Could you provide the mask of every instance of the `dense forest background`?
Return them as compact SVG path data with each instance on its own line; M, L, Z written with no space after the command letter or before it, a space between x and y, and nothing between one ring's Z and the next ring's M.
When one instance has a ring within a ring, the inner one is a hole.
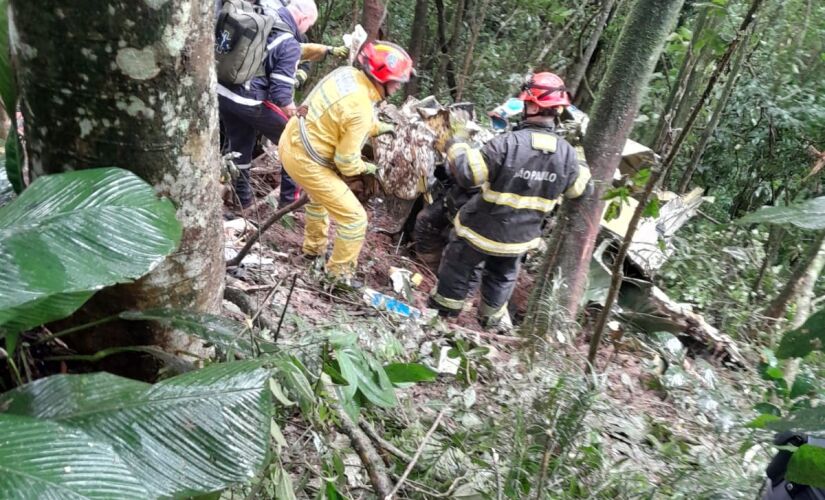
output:
M457 323L400 315L398 303L422 307L436 278L401 234L379 231L375 205L361 265L369 284L394 301L395 309L354 294L334 295L321 285L320 269L295 262L300 250L303 215L282 213L272 200L279 168L271 149L257 157L253 172L261 200L242 219L220 221L229 170L220 157L213 54L214 2L147 0L100 6L95 2L0 0L0 99L8 117L0 189L0 411L0 498L376 498L756 498L775 448L770 444L774 431L825 432L825 196L825 4L816 0L319 0L319 20L308 33L310 41L336 45L360 22L370 34L407 46L419 73L391 103L433 95L442 103L473 102L480 125L488 126L486 113L516 93L527 73L548 70L563 76L577 106L593 119L581 144L597 181L595 193L563 204L548 227L545 247L527 256L513 305L521 327L513 337L483 331L468 313ZM599 222L631 199L638 200L637 218L655 219L664 201L693 191L704 203L671 240L656 242L670 254L657 273L640 273L623 259L629 238L599 234ZM825 449L803 445L789 470L799 482L825 487ZM650 147L660 159L639 172L613 177L624 136ZM303 93L341 62L329 58L314 65ZM392 276L419 276L418 288L403 279L400 293L390 283Z

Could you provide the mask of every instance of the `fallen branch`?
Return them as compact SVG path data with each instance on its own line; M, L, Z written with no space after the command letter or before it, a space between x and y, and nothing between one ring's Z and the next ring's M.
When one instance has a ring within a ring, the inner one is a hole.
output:
M412 457L379 435L373 426L365 420L360 420L359 425L362 429L372 441L386 451L407 463L412 462Z
M473 335L477 337L495 341L496 342L516 346L520 346L526 342L526 338L519 337L496 334L488 332L479 331L460 326L450 322L449 328L468 335Z
M245 245L236 256L226 262L227 267L233 267L237 266L249 252L254 244L258 242L262 234L285 215L302 207L308 203L309 199L307 194L303 193L299 199L284 207L278 210L261 225L259 227L257 231L250 236Z
M379 498L386 500L391 500L406 480L412 470L415 466L422 453L424 448L439 425L448 408L446 405L438 414L433 424L424 437L416 452L399 480L391 492L387 495L379 495Z
M387 498L395 492L392 488L392 483L381 458L366 435L352 420L339 403L333 405L339 419L339 426L343 433L349 437L353 448L358 455L367 472L375 492L379 498ZM329 393L333 390L331 386L326 386Z

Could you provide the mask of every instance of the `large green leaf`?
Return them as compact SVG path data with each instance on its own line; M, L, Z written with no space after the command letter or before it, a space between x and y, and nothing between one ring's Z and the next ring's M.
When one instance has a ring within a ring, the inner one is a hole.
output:
M297 399L303 413L308 416L311 412L316 403L315 394L306 374L306 369L302 362L294 356L283 355L274 358L273 363L275 370L275 376L283 387L295 398Z
M390 381L395 384L419 382L427 382L436 380L438 376L437 372L424 365L417 363L391 363L383 367Z
M190 312L171 309L154 309L143 311L130 311L121 313L120 317L127 320L155 321L179 329L213 344L225 354L231 349L245 357L250 358L255 357L257 352L250 340L248 331L243 323L222 316ZM262 354L269 354L277 352L278 348L276 344L258 339L256 339L257 346Z
M79 375L58 375L36 381L0 396L0 408L7 407L6 413L35 417L85 432L95 440L109 445L149 492L151 498L199 494L218 490L254 477L265 462L268 451L271 410L271 399L268 387L269 371L261 368L258 362L218 363L153 385L102 373ZM30 451L46 460L51 454L51 445L33 446Z
M15 193L21 193L24 188L21 153L22 147L17 131L16 120L12 117L12 128L9 132L5 142L5 153L3 169Z
M814 408L807 408L794 411L785 419L768 423L767 427L772 430L781 431L812 432L820 432L825 430L825 406Z
M788 206L765 207L736 221L741 224L762 223L779 224L783 225L790 224L805 229L810 229L814 230L825 229L825 197L818 197L796 204Z
M343 386L341 390L344 396L349 399L354 397L356 391L360 391L367 400L379 406L388 408L395 406L397 402L394 389L382 366L366 355L358 347L349 346L335 350L341 373L344 379L346 379L349 385Z
M802 446L793 453L787 467L786 479L791 482L810 486L818 488L825 488L825 448L806 444Z
M175 208L168 199L159 199L150 185L132 173L118 168L104 168L79 171L41 177L10 204L0 208L0 293L0 332L13 333L64 317L76 310L96 291L108 285L132 281L150 271L178 246L181 235L181 226L175 218Z
M56 423L12 414L0 414L0 497L10 500L17 499L111 498L134 499L146 499L150 494L108 444L96 440L85 432Z
M825 349L825 308L810 316L803 325L796 329L785 333L776 351L776 356L785 359L793 357L804 357L814 350L821 350Z

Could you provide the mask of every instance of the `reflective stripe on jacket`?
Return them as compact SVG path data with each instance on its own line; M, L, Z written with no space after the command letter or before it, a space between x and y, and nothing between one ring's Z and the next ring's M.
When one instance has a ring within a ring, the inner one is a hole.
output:
M584 193L590 179L590 171L579 164L574 148L550 128L533 124L523 123L512 132L498 136L479 149L462 142L452 144L446 153L450 171L458 184L466 188L481 186L481 192L464 205L455 219L455 233L480 251L492 255L508 256L522 254L538 246L541 234L541 223L545 215L552 210L561 196L576 198Z
M374 104L381 100L381 96L373 84L362 71L349 66L336 69L315 86L302 104L308 107L307 114L304 121L308 139L314 150L324 160L333 162L340 173L346 176L351 176L363 173L366 167L361 157L361 151L364 143L370 135L374 133L377 125L374 110ZM290 120L284 135L295 146L303 148L298 120Z

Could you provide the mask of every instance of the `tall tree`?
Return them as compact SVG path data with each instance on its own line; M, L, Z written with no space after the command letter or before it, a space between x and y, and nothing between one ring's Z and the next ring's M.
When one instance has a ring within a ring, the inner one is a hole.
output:
M420 65L424 49L427 36L429 32L428 13L430 0L416 0L413 20L408 47L409 54L417 66ZM410 81L406 86L405 93L406 97L417 94L419 87L418 77L413 76Z
M609 17L615 6L617 0L604 0L596 17L594 26L587 45L583 52L579 53L574 65L565 79L566 86L572 95L578 95L579 91L587 69L595 52L608 21Z
M181 247L147 276L135 283L104 290L96 295L85 309L92 317L130 309L171 307L202 311L218 311L223 286L222 232L219 192L219 167L214 63L213 58L214 1L169 2L164 0L120 2L57 0L12 0L10 5L11 41L25 124L26 145L32 176L114 165L135 172L175 203L184 231ZM118 333L111 324L104 335L94 336L90 348L102 348L110 341L162 345L169 349L197 350L187 337L161 329L131 330Z
M459 75L455 97L455 101L461 101L464 93L466 82L470 75L474 52L481 28L485 20L490 2L490 0L481 0L480 7L474 10L471 22L471 36L464 50L464 59L461 73Z
M713 134L721 119L722 115L737 81L744 62L746 53L749 49L748 42L750 38L750 33L745 38L744 42L737 47L735 57L722 92L717 101L710 119L703 131L698 143L695 146L690 158L689 162L680 179L676 191L680 193L687 192L689 185L694 173L698 167Z
M622 148L631 130L640 105L640 99L650 77L665 40L674 25L684 0L637 0L631 10L624 26L592 112L590 125L584 140L584 151L593 175L595 190L583 197L565 202L560 214L562 231L554 230L549 247L554 251L548 252L544 268L547 274L540 277L539 287L548 293L549 274L555 274L563 289L559 295L564 318L568 320L576 317L585 289L589 266L604 207L603 194L610 184L620 161Z
M364 0L364 2L361 19L361 24L370 40L381 38L381 28L386 17L386 8L381 0Z
M668 141L671 134L671 129L679 127L676 117L683 102L687 102L698 80L697 75L697 66L704 67L698 64L700 57L700 47L699 43L705 33L706 26L710 22L709 32L715 26L714 19L709 19L710 8L706 7L699 11L693 27L690 42L683 57L675 83L672 87L652 136L648 141L654 151L661 152Z
M822 267L821 253L825 242L825 231L821 231L810 245L804 256L793 270L785 285L778 294L763 311L763 315L774 320L782 319L791 305L799 298L801 293L806 293L807 291L804 285L806 278L812 275L818 277Z

